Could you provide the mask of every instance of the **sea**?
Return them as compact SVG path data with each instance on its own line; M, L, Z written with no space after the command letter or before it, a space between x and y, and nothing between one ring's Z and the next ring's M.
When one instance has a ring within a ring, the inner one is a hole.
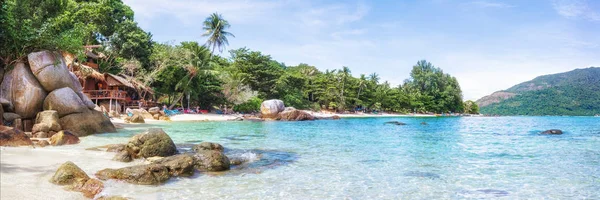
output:
M142 186L111 180L105 182L105 189L99 196L117 195L134 199L600 199L600 118L596 117L391 117L387 118L344 118L340 120L326 120L291 122L169 122L131 126L114 133L100 134L84 137L79 145L39 148L2 148L2 199L22 198L27 199L84 199L80 193L65 191L47 181L64 161L73 161L91 176L98 170L142 164L142 159L128 164L110 160L115 153L84 150L89 147L126 142L132 136L152 127L162 128L175 142L180 152L190 151L193 145L206 141L223 144L227 157L243 159L247 162L226 172L198 173L191 177L176 177L159 186ZM548 129L562 129L563 135L545 135L540 133ZM396 121L406 124L401 126L385 122Z

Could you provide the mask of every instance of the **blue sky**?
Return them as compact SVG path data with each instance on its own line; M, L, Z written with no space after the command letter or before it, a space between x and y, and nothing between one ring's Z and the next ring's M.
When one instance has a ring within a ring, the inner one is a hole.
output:
M210 13L219 12L233 25L230 30L236 37L230 39L229 49L244 47L260 51L289 66L305 62L322 70L349 66L354 75L376 73L394 85L402 83L409 75L411 68L418 60L425 59L456 77L461 85L465 99L475 100L483 96L544 74L556 73L593 66L600 66L600 0L517 0L513 1L479 0L351 1L286 0L280 1L246 0L212 0L208 1L192 0L124 0L135 12L135 18L143 29L152 33L155 41L166 42L197 41L204 44L206 38L201 37L201 23Z

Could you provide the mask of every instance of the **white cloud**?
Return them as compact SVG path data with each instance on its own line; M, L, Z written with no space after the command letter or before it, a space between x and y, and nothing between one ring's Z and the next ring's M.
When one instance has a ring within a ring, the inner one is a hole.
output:
M592 8L588 2L584 0L554 0L553 6L557 13L562 16L568 18L572 19L576 19L580 18L592 21L600 21L600 14L598 10L599 8Z

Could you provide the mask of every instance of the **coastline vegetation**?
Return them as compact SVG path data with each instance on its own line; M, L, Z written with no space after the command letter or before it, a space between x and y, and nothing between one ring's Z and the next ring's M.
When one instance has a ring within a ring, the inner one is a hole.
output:
M197 106L207 110L219 105L227 105L235 111L247 113L258 110L262 101L268 99L282 99L286 105L301 109L320 110L324 109L338 112L355 111L412 113L477 113L478 109L473 102L463 102L458 80L425 60L418 61L413 67L409 79L395 86L386 81L381 81L377 73L354 76L349 67L342 66L338 69L321 71L315 66L304 64L289 66L262 52L244 47L224 52L233 34L227 31L231 24L218 13L212 14L199 24L205 32L200 34L208 39L204 42L187 41L179 43L159 43L152 40L152 35L140 28L134 20L134 12L120 0L94 0L90 1L68 0L7 0L2 5L0 36L0 56L3 68L25 59L28 53L41 49L65 51L77 55L80 59L84 59L84 45L99 45L103 47L93 50L107 56L98 62L100 72L131 75L139 82L150 86L156 91L155 98L161 103L180 107Z

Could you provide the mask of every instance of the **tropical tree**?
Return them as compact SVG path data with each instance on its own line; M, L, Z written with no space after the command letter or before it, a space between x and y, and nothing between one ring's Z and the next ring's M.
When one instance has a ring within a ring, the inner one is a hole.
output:
M208 36L207 40L206 45L212 48L213 55L216 48L222 53L225 48L225 46L229 44L227 36L236 37L231 33L226 31L230 26L229 22L222 17L223 16L217 13L213 13L203 21L203 30L205 31L201 36Z

